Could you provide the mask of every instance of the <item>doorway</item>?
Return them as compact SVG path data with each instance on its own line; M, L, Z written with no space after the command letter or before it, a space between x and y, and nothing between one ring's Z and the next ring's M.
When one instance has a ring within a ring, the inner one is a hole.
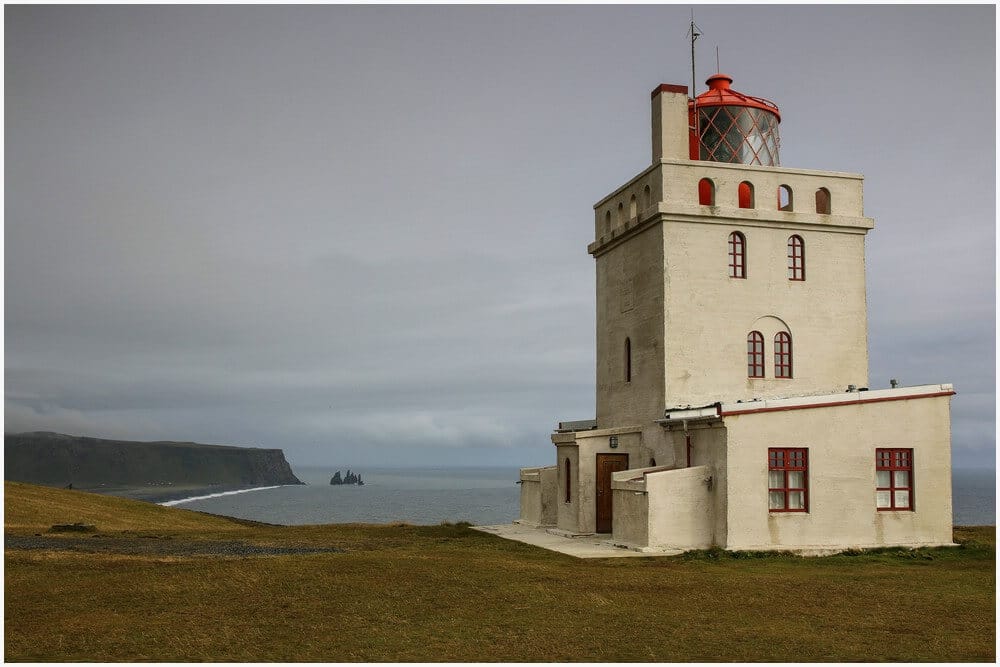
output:
M596 454L596 484L597 488L596 505L596 522L595 533L608 533L612 532L613 507L611 481L613 473L628 469L628 454Z

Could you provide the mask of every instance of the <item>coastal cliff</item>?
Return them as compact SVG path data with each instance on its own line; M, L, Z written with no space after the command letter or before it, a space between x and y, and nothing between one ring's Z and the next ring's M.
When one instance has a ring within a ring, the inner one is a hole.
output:
M36 484L90 490L141 488L245 487L302 484L293 473L281 450L179 442L142 442L111 440L74 436L48 432L4 434L5 479Z

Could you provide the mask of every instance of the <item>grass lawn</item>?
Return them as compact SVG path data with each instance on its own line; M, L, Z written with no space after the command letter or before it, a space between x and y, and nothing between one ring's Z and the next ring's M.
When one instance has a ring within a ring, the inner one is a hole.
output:
M249 524L177 509L84 493L5 483L5 532L10 535L44 534L52 523L96 523L101 536L123 540L238 541L261 545L340 547L345 552L270 556L162 556L5 549L5 659L11 661L628 661L657 662L704 661L995 661L995 528L956 528L957 549L896 550L821 558L701 552L674 557L579 560L452 525L422 527L350 525L283 527Z

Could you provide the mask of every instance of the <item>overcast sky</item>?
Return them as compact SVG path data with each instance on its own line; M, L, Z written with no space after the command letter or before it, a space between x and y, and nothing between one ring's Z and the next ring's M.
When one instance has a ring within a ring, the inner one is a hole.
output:
M283 448L293 465L540 465L555 460L548 436L556 422L594 416L594 260L585 252L593 231L593 203L649 165L649 91L662 82L690 85L688 6L594 7L481 7L7 6L5 10L5 430L50 430L101 437L186 440ZM995 465L995 7L699 6L698 93L715 68L715 46L736 90L774 100L782 109L782 166L864 173L866 213L877 221L867 240L871 387L954 382L953 445L956 466Z

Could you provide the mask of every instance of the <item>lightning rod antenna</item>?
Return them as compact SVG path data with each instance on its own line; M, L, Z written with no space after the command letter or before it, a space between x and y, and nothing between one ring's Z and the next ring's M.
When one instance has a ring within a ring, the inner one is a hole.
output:
M692 129L696 136L700 136L697 108L696 81L695 56L695 42L701 35L700 29L696 24L694 20L694 13L692 7L691 14L690 27L688 33L691 43L691 72L692 76L691 97L693 101L692 109L693 123Z
M701 35L700 29L696 24L694 20L694 13L692 8L691 13L690 27L688 32L691 42L691 61L692 83L691 93L692 97L695 97L696 90L695 55L695 42Z

